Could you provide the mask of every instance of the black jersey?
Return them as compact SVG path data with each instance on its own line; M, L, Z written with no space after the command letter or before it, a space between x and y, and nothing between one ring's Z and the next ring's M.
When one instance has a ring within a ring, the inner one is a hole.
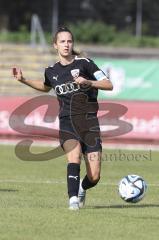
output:
M74 61L67 65L63 65L59 62L55 63L56 64L45 69L45 79L44 84L54 89L56 93L60 106L59 118L66 116L74 115L79 114L90 112L90 108L88 109L87 102L91 103L93 107L92 106L91 112L97 113L98 109L98 105L97 101L98 89L92 87L88 87L79 85L78 86L74 80L74 77L82 76L88 80L93 80L95 81L103 79L107 77L105 75L91 59L75 57Z

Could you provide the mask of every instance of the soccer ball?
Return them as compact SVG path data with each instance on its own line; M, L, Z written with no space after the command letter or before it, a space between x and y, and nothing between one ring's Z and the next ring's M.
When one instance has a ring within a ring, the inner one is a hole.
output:
M119 183L119 189L118 187L119 194L122 199L127 202L134 203L139 202L144 196L147 188L147 184L146 183L142 177L137 175L128 175L121 179L121 181Z

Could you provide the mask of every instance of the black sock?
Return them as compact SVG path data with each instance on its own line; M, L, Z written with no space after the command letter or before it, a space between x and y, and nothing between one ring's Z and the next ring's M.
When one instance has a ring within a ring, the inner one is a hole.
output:
M91 182L88 177L87 175L86 175L83 180L82 183L82 187L85 191L86 190L93 187L97 184L99 180L95 182Z
M80 164L74 163L69 163L67 167L67 178L68 194L70 199L73 196L78 196L79 187L80 179Z

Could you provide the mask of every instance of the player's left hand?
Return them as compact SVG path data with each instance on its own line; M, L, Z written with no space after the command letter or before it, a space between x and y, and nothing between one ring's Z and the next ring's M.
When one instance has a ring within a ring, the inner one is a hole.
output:
M82 77L77 77L76 79L75 77L75 82L80 85L84 85L91 86L92 82L91 84L91 81L86 79Z

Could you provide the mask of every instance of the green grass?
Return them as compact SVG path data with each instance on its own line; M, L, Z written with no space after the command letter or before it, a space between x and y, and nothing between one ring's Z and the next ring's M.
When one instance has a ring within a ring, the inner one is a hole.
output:
M159 177L158 173L159 169L159 153L155 152L151 152L151 159L148 157L144 160L143 156L149 156L149 152L140 151L123 151L127 155L127 159L121 161L110 158L111 154L117 154L119 150L104 151L104 155L102 163L102 173L101 180L98 186L88 192L87 196L86 207L77 212L72 212L67 209L67 199L65 175L66 167L66 163L64 157L44 162L30 162L19 160L15 155L13 146L0 146L0 239L3 240L59 240L79 240L96 240L100 239L117 240L128 240L132 239L157 240L159 233ZM129 173L133 173L141 175L145 178L148 184L148 190L146 196L140 203L134 204L129 204L120 199L117 192L117 183L121 178ZM130 160L130 156L139 156L140 153L140 160ZM84 176L84 162L82 162L82 170L81 175ZM34 149L39 152L39 147ZM41 147L41 151L46 149Z

